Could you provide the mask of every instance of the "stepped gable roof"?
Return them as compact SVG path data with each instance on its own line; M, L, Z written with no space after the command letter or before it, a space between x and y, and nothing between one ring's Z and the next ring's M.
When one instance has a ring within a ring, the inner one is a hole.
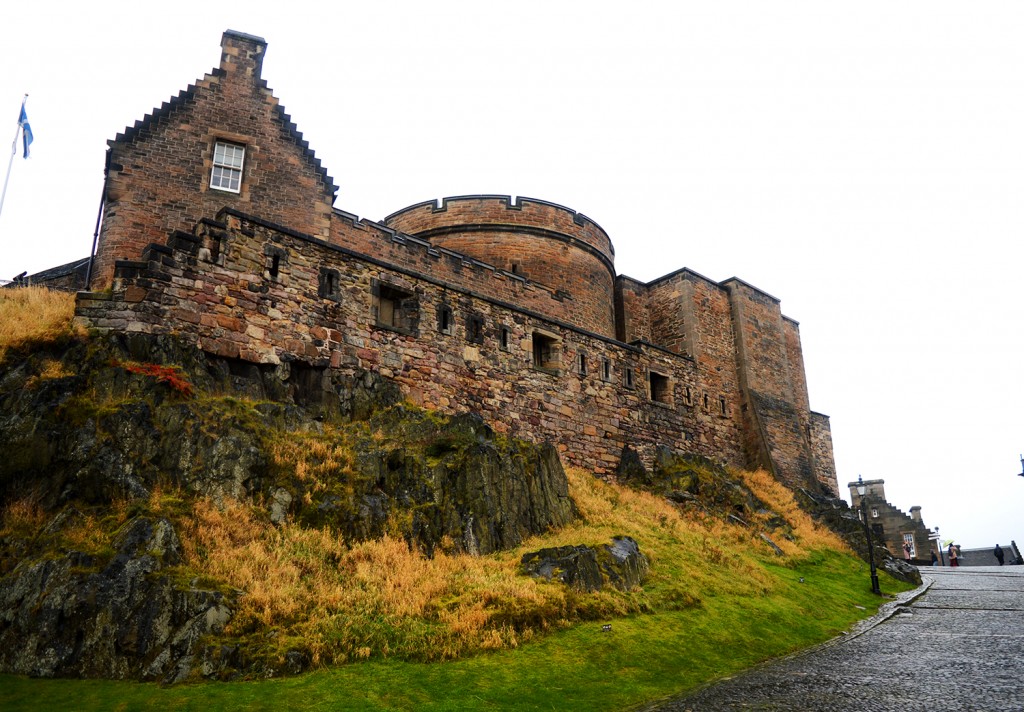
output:
M199 88L196 84L190 84L186 88L130 126L107 142L110 147L116 143L133 140L142 132L157 125L159 121L168 117L194 99ZM275 100L274 109L291 139L302 149L305 158L309 160L320 175L326 187L332 196L337 196L338 187L306 140L282 105L273 96L273 92L262 77L257 77L257 86L267 91ZM262 38L228 29L223 35L240 38L266 45L266 41ZM227 74L222 67L215 67L205 76L204 80L216 80Z

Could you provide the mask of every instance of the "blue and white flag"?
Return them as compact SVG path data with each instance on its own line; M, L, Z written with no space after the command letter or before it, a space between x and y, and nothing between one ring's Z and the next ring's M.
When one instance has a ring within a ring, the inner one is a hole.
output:
M26 110L23 102L19 118L19 125L22 129L22 134L24 150L23 156L27 159L30 154L30 145L33 141L33 134L28 120Z

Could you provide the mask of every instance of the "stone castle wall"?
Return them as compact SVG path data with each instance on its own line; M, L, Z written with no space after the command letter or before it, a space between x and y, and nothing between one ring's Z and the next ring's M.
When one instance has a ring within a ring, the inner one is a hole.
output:
M502 432L557 442L567 461L604 473L613 471L625 444L649 458L657 444L705 456L739 467L766 467L786 484L837 490L827 417L810 413L798 324L782 315L777 299L737 279L715 282L684 268L647 284L615 273L612 241L600 226L582 214L547 201L491 195L464 196L409 206L376 224L332 207L335 186L260 77L265 41L227 31L220 67L110 142L105 206L92 287L112 291L81 294L78 316L91 327L181 333L215 354L261 364L299 361L322 368L371 369L398 382L412 401L448 412L476 410ZM210 188L211 154L216 141L244 146L245 161L238 193Z
M571 321L582 328L608 336L615 336L613 305L614 253L610 240L602 228L588 218L560 205L523 197L514 203L509 196L463 196L444 199L439 206L432 202L417 204L389 216L382 222L389 227L430 241L433 245L468 254L508 272L548 286L566 299Z
M165 246L152 245L140 261L119 261L112 294L80 294L78 319L96 328L155 333L175 332L218 356L262 363L300 362L324 368L373 370L399 383L411 401L448 413L470 410L484 416L498 432L554 441L567 461L606 474L614 471L626 443L639 450L649 462L656 444L694 452L741 467L740 453L729 445L739 439L737 420L718 409L719 393L704 395L693 360L650 345L630 346L471 292L431 275L364 258L352 251L228 210L221 221L202 221L196 234L176 233ZM380 294L409 294L404 323L382 324ZM543 367L534 362L534 340L552 339L560 354L557 364ZM442 331L438 316L442 307L452 310L451 330ZM651 373L664 379L665 392L651 391ZM276 275L266 269L269 254L278 255ZM329 294L325 287L327 273L335 276ZM416 244L404 246L411 252L427 251ZM482 328L474 332L471 320L479 320Z

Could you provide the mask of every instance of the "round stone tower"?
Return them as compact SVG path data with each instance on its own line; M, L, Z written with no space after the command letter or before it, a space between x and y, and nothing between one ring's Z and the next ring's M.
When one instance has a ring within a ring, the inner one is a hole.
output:
M439 206L433 201L416 204L392 214L383 220L388 227L427 240L433 245L461 253L551 289L556 299L563 300L566 308L553 311L549 316L570 321L574 326L609 337L615 337L613 289L615 277L613 246L606 232L589 218L568 208L549 202L526 198L513 202L509 196L476 195L444 198Z

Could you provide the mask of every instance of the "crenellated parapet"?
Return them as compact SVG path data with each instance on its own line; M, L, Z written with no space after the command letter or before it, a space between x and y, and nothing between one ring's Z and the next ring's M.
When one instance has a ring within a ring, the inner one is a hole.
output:
M609 336L615 335L614 310L614 249L606 232L595 222L581 213L551 202L527 198L514 199L503 195L472 195L446 198L438 202L430 201L413 205L390 215L382 221L387 226L429 241L435 246L449 248L492 264L509 272L549 285L571 297L578 306L578 326Z
M331 369L350 377L369 370L396 383L411 402L448 413L476 412L498 431L534 440L554 441L566 461L611 476L627 444L650 465L659 446L695 453L735 466L743 466L738 415L731 406L735 394L707 390L692 359L647 342L623 343L523 307L523 292L503 300L474 287L468 273L500 282L497 269L398 232L391 235L395 251L373 257L227 208L215 218L199 220L192 232L177 231L145 248L136 260L117 260L111 291L78 294L77 322L92 329L176 335L221 358L279 368L282 379L290 372ZM456 282L445 279L443 265L448 261L465 265ZM416 269L396 257L401 250L407 258L419 253L430 270ZM515 290L529 290L526 281L508 280ZM388 233L373 224L363 224L363 231Z

